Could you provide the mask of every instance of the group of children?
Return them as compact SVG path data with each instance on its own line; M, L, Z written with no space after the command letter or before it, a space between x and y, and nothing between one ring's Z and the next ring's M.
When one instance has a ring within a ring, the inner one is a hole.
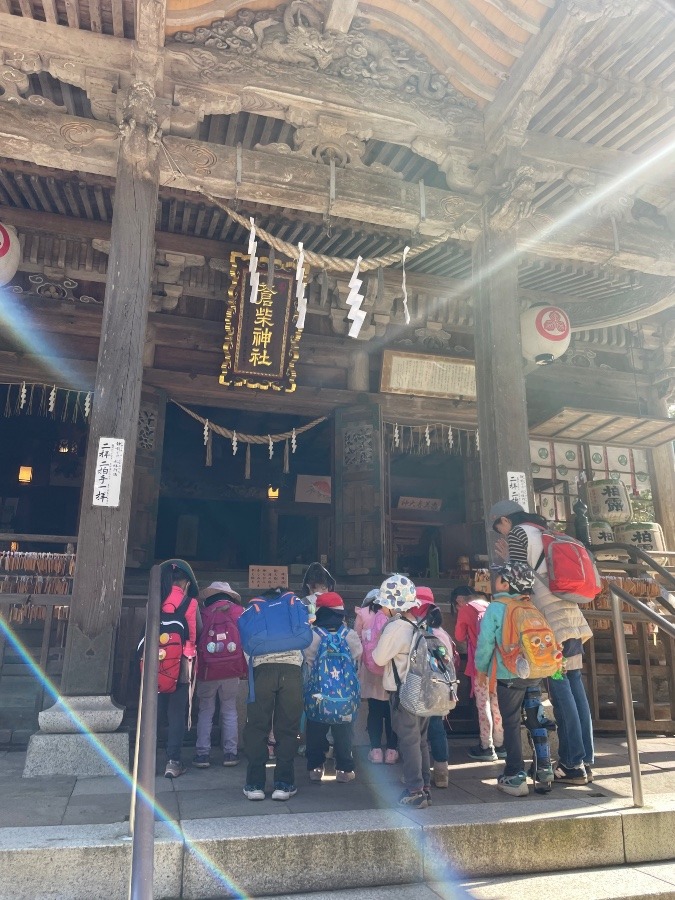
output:
M329 573L320 564L311 565L304 582L304 599L275 589L252 602L258 613L264 605L303 604L306 634L294 644L270 645L270 651L248 655L238 627L244 625L241 597L225 582L215 582L197 595L197 584L189 564L172 559L162 567L163 622L184 613L187 629L176 690L162 695L169 723L165 777L177 777L187 771L180 758L196 663L196 692L199 702L196 752L192 764L200 769L210 766L211 732L217 696L219 701L224 766L239 763L237 707L240 680L249 675L250 692L242 744L248 761L244 794L250 800L265 800L269 737L273 730L275 761L272 800L288 800L297 792L294 767L301 730L305 733L305 752L310 782L322 782L332 736L336 782L351 782L355 777L352 744L353 727L361 698L368 701L367 729L370 745L368 760L374 765L402 763L404 789L398 803L422 809L431 804L430 786L448 787L448 748L444 713L438 716L399 701L412 663L417 634L435 638L437 661L454 674L458 659L452 639L442 627L442 618L430 588L416 587L406 575L394 574L367 595L357 612L353 630L345 625L345 606ZM456 639L467 643L467 674L478 709L480 744L468 752L476 760L507 759L497 787L517 797L528 793L519 732L523 713L534 750L533 780L546 788L553 779L546 728L539 714L539 678L520 677L508 666L503 647L510 600L528 604L535 576L527 564L509 563L495 569L496 591L492 604L466 587L453 590L452 601L457 613Z

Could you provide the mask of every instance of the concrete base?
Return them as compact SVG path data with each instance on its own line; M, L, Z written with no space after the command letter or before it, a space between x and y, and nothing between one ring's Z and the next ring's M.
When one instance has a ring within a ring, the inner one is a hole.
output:
M30 737L26 758L23 777L50 776L54 775L73 776L93 776L118 774L119 769L129 772L129 735L127 731L96 734L51 734L40 731Z
M61 698L51 707L38 713L38 721L42 732L55 734L93 732L97 734L107 732L115 732L121 724L125 707L119 706L108 694L99 696L72 696Z

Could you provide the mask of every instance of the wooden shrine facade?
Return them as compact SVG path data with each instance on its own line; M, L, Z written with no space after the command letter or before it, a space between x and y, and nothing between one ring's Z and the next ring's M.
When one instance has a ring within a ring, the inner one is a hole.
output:
M473 493L477 510L505 496L507 471L525 473L526 493L534 504L528 431L565 407L629 418L662 417L675 392L673 305L675 286L674 158L675 22L662 0L434 0L408 8L388 0L324 0L221 4L220 11L176 0L0 0L0 221L17 228L23 249L19 272L4 291L7 327L0 338L0 382L49 384L93 394L78 548L62 689L65 695L108 694L126 559L145 566L152 560L166 402L313 417L335 414L335 560L340 571L376 577L385 566L387 474L381 437L388 423L453 427L480 434L480 488ZM247 252L249 218L277 241L321 256L308 266L307 319L294 362L295 391L266 391L220 382L232 252ZM385 350L476 361L476 398L380 391ZM520 313L537 302L559 307L569 315L574 339L564 358L543 370L522 362ZM89 504L100 438L124 439L126 475L118 508ZM667 440L647 451L658 517L675 550L675 481L671 443ZM363 257L363 325L356 339L349 337L349 282L358 256ZM401 253L412 247L406 267L407 309L402 281Z

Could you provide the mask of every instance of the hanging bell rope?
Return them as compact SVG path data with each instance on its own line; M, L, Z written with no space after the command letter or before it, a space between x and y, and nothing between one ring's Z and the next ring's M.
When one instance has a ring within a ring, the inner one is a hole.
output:
M269 445L270 441L275 442L284 441L309 430L326 421L327 417L320 417L301 427L296 427L290 431L278 434L253 435L237 432L215 424L209 420L208 425L209 431L231 440L235 432L237 443ZM207 420L192 410L174 400L170 400L180 409L204 426Z

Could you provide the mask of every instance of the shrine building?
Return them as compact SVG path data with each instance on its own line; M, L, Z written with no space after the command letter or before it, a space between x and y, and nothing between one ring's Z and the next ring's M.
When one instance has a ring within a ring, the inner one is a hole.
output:
M576 500L589 504L595 544L615 539L662 552L675 551L675 423L667 415L675 393L675 56L675 16L662 0L226 0L0 0L0 613L85 721L91 707L109 711L90 726L112 734L132 696L133 643L142 624L148 571L155 561L177 556L190 560L200 578L225 578L248 589L283 576L299 591L307 563L323 560L352 603L396 569L432 585L440 597L486 568L493 548L485 510L508 495L574 535ZM44 690L6 640L0 637L0 735L27 740L47 702ZM672 642L664 637L663 668L637 716L647 729L675 721ZM602 699L615 681L610 658L593 673L595 721L615 715ZM41 729L59 733L64 721L42 715Z

